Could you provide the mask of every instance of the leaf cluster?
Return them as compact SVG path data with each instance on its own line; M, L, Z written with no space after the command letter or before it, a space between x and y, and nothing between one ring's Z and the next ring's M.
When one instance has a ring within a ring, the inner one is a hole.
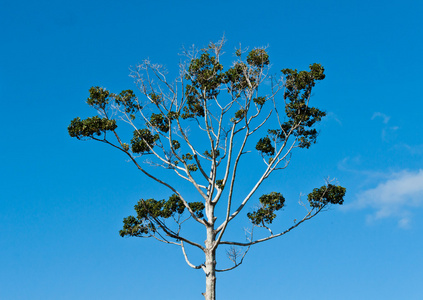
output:
M230 89L233 95L240 95L241 91L245 89L249 86L248 81L246 75L247 65L241 62L239 62L234 64L234 66L226 71L223 78L223 83L228 84L230 85ZM252 77L250 77L250 82L255 82L256 80Z
M157 114L153 113L150 118L150 122L152 126L157 128L161 131L166 133L169 131L170 127L170 119L169 121L167 117L162 114Z
M318 134L317 130L311 128L315 123L320 121L327 114L315 107L309 107L308 102L313 88L317 80L322 80L325 78L324 69L320 64L315 63L309 66L310 71L300 71L289 69L283 69L282 72L286 78L286 89L284 95L284 99L287 100L287 104L285 108L286 114L289 119L286 125L291 126L295 124L299 124L294 131L294 135L299 138L299 146L303 148L309 148L312 143L315 143Z
M211 159L216 158L220 156L220 150L215 150L213 148L210 152L207 150L205 150L203 154L207 157Z
M308 200L311 207L320 207L324 206L328 204L337 204L342 205L344 201L344 197L347 189L341 186L337 185L328 184L319 188L315 188L312 193L308 194Z
M260 106L260 107L264 105L266 101L266 97L256 97L258 98L254 98L253 101L255 103Z
M127 236L135 236L137 237L148 236L155 233L160 228L165 229L164 220L176 215L182 215L186 208L180 197L174 194L167 200L163 200L147 199L148 200L141 199L134 207L137 214L136 216L129 216L123 220L124 225L122 230L120 230L120 234L122 237ZM198 218L203 218L204 204L201 202L193 202L188 203L189 207Z
M257 150L264 155L266 155L273 156L275 152L275 149L273 145L272 144L271 140L267 135L266 137L260 138L255 147L256 149Z
M107 89L100 87L97 86L89 88L89 92L90 94L87 100L87 104L93 107L98 110L105 111L109 104L114 101L118 105L124 107L125 112L133 114L138 110L142 108L138 103L136 96L132 90L125 90L118 94L111 93Z
M154 147L155 143L159 138L159 137L158 133L153 135L149 129L143 129L139 130L135 130L133 134L133 138L131 140L132 152L135 153L145 153L150 152L150 149Z
M111 93L107 90L103 88L96 86L98 87L91 87L89 90L90 95L86 102L87 102L87 104L97 109L104 110L111 100L109 96L111 96Z
M89 138L93 138L94 135L99 136L107 131L114 131L117 127L115 120L110 120L106 118L101 118L97 116L96 116L82 120L78 117L72 120L68 128L68 132L71 137L75 137L78 139Z
M153 92L149 94L149 97L154 104L159 105L161 102L162 104L163 98L160 94L157 94Z
M122 107L124 112L130 114L131 119L135 118L134 113L142 108L138 103L136 96L132 90L125 90L118 94L114 94L101 87L96 86L89 89L89 96L87 99L87 104L95 108L103 117L96 116L87 118L82 120L78 117L72 120L68 128L68 132L71 137L75 137L78 139L93 138L109 131L114 131L117 127L116 120L108 118L108 110L111 104Z
M114 96L115 103L120 106L123 106L126 113L133 114L142 108L139 104L137 98L132 90L124 90L119 94Z
M221 71L223 70L223 65L218 62L215 56L210 55L210 53L204 52L199 57L192 60L188 68L188 74L184 77L192 82L191 86L202 91L206 91L208 100L217 95L218 93L217 89L221 84L223 75Z
M216 180L216 185L219 189L223 190L224 188L223 180L224 181L223 179L222 179L218 179L220 180Z
M316 80L322 80L325 78L324 69L321 65L317 63L310 65L310 71L300 71L289 69L283 69L282 72L286 77L284 98L286 102L285 106L285 110L288 120L282 123L279 129L269 129L267 136L260 139L256 145L256 149L263 155L272 155L276 152L272 142L284 142L291 132L298 140L298 146L301 148L308 148L315 143L318 135L318 131L312 127L327 114L315 107L310 107L308 104L312 89L315 85ZM254 99L256 103L261 104L263 100Z
M266 223L270 225L276 216L275 212L283 208L284 207L285 199L280 193L274 192L269 193L271 194L266 194L262 195L259 199L261 206L260 208L256 210L251 213L247 213L247 217L250 219L253 224L258 225Z
M216 97L219 93L219 87L223 84L229 84L231 93L234 95L239 96L244 89L249 88L256 88L257 77L261 69L269 64L269 56L264 49L259 48L250 51L247 57L247 64L240 62L236 63L224 73L222 64L212 55L205 50L201 54L198 58L192 59L189 65L185 79L190 80L190 84L186 85L185 95L187 100L181 116L184 119L204 116L204 106L207 101ZM237 114L236 119L242 119L245 115L241 109ZM265 100L263 97L255 99L259 105L263 105Z
M222 72L223 66L219 63L215 57L204 51L199 58L192 59L189 65L185 79L190 80L191 84L186 85L185 95L187 100L187 105L183 109L184 113L180 116L185 119L204 116L204 111L203 102L215 98L219 93L219 86L221 85L223 76Z
M269 56L265 50L266 49L258 48L249 52L248 56L247 57L247 63L252 66L259 68L263 68L265 65L269 65L270 61L269 60Z

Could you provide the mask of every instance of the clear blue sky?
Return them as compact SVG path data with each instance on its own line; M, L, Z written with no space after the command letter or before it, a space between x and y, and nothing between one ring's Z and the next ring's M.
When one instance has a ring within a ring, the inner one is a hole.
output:
M144 239L122 239L118 234L123 218L132 213L133 206L140 197L152 197L157 187L112 149L94 142L80 142L69 137L65 128L75 116L87 117L94 113L84 102L92 85L104 86L114 91L136 88L129 75L129 67L148 57L175 71L182 46L195 44L201 47L226 35L228 53L239 43L246 46L268 46L275 71L284 68L306 69L310 63L319 62L325 66L327 78L316 87L313 102L329 113L322 125L318 143L307 151L298 151L283 175L283 185L276 178L269 183L283 186L289 207L295 207L299 194L321 185L327 176L335 177L348 189L344 208L333 208L282 238L252 248L243 265L231 272L218 274L218 299L408 299L423 299L423 238L423 140L422 136L423 2L415 0L371 1L249 1L92 1L20 1L0 0L0 95L3 114L1 119L0 266L0 299L10 300L141 299L200 299L204 288L204 273L187 267L179 248Z

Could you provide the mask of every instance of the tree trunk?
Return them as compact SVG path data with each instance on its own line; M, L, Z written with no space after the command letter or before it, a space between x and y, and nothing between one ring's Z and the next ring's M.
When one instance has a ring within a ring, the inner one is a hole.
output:
M215 236L214 227L213 225L207 228L207 239L205 242L206 246L205 255L205 261L206 283L206 291L203 295L205 296L205 300L216 300L216 276L215 272L216 268L216 249L212 250L215 240Z
M206 291L204 295L205 296L205 300L215 300L216 298L216 279L215 268L216 264L215 255L215 251L210 251L212 252L206 253L206 264L205 262L206 268Z

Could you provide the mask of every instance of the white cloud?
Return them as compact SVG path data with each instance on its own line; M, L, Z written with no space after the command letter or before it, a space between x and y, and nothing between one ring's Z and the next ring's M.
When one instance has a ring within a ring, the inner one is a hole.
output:
M383 113L379 112L375 112L372 117L371 120L373 120L378 117L381 117L383 119L383 123L386 124L389 122L390 118L390 117Z
M384 142L390 142L395 140L397 135L396 133L400 127L396 126L389 126L387 125L390 120L390 116L380 112L375 112L372 117L371 120L373 120L377 118L381 118L384 125L384 127L382 130L381 137Z
M400 128L397 126L393 126L385 128L382 131L382 140L385 141L385 142L396 138L396 131Z
M401 150L405 150L404 149L412 155L417 155L421 156L423 153L423 144L417 145L410 145L403 143L393 146L396 148Z
M421 168L419 171L415 172L404 171L399 173L395 173L390 176L390 178L380 183L375 187L364 191L357 195L357 200L348 206L350 208L355 208L359 209L366 208L371 208L375 210L375 212L368 216L368 221L374 221L380 219L392 217L398 219L398 225L403 228L406 228L410 226L411 218L411 208L423 207L423 171Z
M336 121L339 125L342 125L342 123L336 114L332 112L327 112L326 116L327 117L322 120L332 120Z

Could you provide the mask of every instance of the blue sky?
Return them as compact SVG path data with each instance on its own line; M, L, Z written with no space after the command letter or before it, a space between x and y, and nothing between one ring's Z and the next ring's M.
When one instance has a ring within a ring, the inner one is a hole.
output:
M295 153L290 166L278 177L269 179L268 187L279 187L289 201L286 213L294 213L299 194L321 185L327 176L335 177L348 190L344 207L331 209L282 238L253 247L242 266L231 272L219 274L217 294L223 299L423 299L423 239L423 144L421 119L423 106L421 92L423 58L423 3L419 1L199 1L15 1L1 0L0 92L2 107L1 130L0 259L0 299L7 299L156 299L199 299L204 289L204 273L187 267L179 249L144 239L122 239L118 234L123 218L132 213L133 206L140 197L154 197L159 187L138 172L117 152L95 142L80 142L69 137L66 128L75 116L87 117L95 114L85 103L90 86L99 85L115 91L137 88L129 76L129 68L146 58L166 65L171 72L176 72L182 46L197 45L201 47L226 35L228 56L239 43L246 46L267 46L275 71L284 68L306 69L310 63L319 62L326 68L326 79L317 85L312 101L329 114L321 125L318 143L308 150Z

